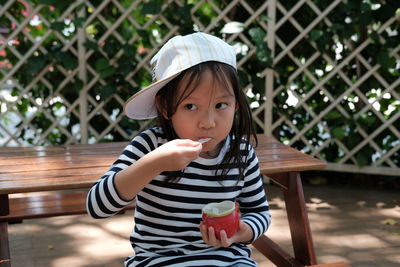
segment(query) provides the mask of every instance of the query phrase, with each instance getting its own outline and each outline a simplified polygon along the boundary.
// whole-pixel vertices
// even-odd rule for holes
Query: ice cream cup
[[[209,228],[210,226],[214,228],[215,234],[217,239],[220,239],[220,231],[225,230],[228,238],[232,237],[236,232],[239,226],[240,214],[237,203],[232,201],[226,200],[219,203],[215,202],[210,203],[203,207],[202,212],[202,219],[204,224]]]

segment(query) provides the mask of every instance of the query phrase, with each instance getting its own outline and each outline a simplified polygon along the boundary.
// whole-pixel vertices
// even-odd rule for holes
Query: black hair
[[[226,175],[231,168],[238,167],[239,169],[238,181],[242,179],[244,175],[245,163],[246,159],[244,159],[240,149],[241,142],[245,142],[245,151],[247,156],[250,145],[250,139],[253,135],[256,147],[257,143],[257,137],[253,126],[251,110],[246,96],[242,88],[238,79],[236,70],[231,66],[224,63],[213,61],[208,61],[196,65],[182,72],[176,77],[164,86],[156,95],[156,99],[158,110],[158,119],[159,125],[162,129],[167,140],[170,141],[178,137],[174,130],[170,119],[176,111],[179,104],[195,90],[201,82],[202,74],[208,70],[214,74],[214,78],[218,82],[226,85],[225,88],[232,86],[237,104],[238,108],[235,114],[233,125],[227,138],[230,138],[230,146],[222,161],[216,170],[216,175],[220,181],[224,180]],[[169,172],[167,175],[167,181],[173,181],[180,178],[181,172]],[[176,95],[179,85],[184,85],[185,87],[181,95]],[[187,84],[180,84],[185,77]],[[217,173],[217,169],[222,169],[221,173]]]

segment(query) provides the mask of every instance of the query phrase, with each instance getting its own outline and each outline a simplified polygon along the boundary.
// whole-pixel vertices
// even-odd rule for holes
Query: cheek
[[[228,124],[232,124],[235,117],[236,111],[236,109],[232,108],[230,108],[230,109],[226,111],[227,112],[223,115],[224,119],[223,117],[224,122]]]
[[[192,136],[191,131],[194,127],[192,126],[193,120],[188,120],[186,117],[182,116],[177,116],[173,115],[171,119],[172,125],[175,131],[179,138],[184,138],[182,139],[189,138]]]

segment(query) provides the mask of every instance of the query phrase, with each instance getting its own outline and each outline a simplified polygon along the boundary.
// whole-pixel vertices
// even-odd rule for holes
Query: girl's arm
[[[266,232],[271,223],[271,217],[262,179],[258,163],[258,159],[255,154],[252,148],[249,155],[247,168],[245,174],[245,181],[243,190],[238,199],[242,216],[241,215],[241,220],[251,228],[254,236],[246,242],[251,243]]]
[[[157,137],[150,133],[135,138],[124,150],[118,159],[104,176],[95,183],[89,192],[87,199],[87,210],[90,216],[94,218],[103,218],[111,216],[117,213],[133,200],[137,193],[153,179],[163,171],[174,171],[183,169],[193,160],[197,158],[202,148],[200,143],[189,140],[174,140],[157,147]]]
[[[115,177],[115,185],[122,198],[131,199],[149,183],[153,179],[162,172],[167,171],[176,171],[184,169],[189,163],[197,158],[201,152],[202,146],[199,142],[195,142],[190,140],[186,140],[176,139],[161,146],[145,155],[136,162],[125,169],[117,173]]]

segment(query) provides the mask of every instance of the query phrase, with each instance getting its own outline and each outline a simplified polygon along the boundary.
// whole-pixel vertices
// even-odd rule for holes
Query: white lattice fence
[[[288,78],[287,83],[278,85],[273,91],[274,98],[283,92],[289,93],[291,100],[286,111],[276,109],[280,115],[275,117],[271,128],[272,132],[284,132],[282,139],[287,139],[286,143],[313,155],[328,161],[328,169],[333,170],[395,175],[399,175],[400,137],[400,111],[393,108],[400,105],[400,79],[398,75],[382,75],[385,71],[381,65],[367,57],[367,52],[376,41],[385,44],[388,33],[399,27],[400,14],[398,12],[382,24],[373,25],[375,29],[369,28],[365,31],[376,31],[377,40],[366,37],[355,48],[353,40],[345,40],[341,43],[333,35],[332,46],[342,46],[336,49],[336,53],[321,53],[317,43],[309,39],[316,27],[328,28],[333,26],[331,18],[335,18],[344,1],[337,0],[331,2],[323,9],[317,6],[311,1],[303,0],[286,10],[282,2],[277,2],[277,17],[274,29],[276,45],[275,47],[274,68],[278,69],[280,64],[293,66],[293,72]],[[389,56],[397,60],[396,71],[399,70],[400,37],[396,32],[397,45],[390,51]],[[298,31],[298,35],[286,41],[281,28],[293,27]],[[332,146],[337,147],[339,152],[335,160],[330,161],[327,155]],[[340,127],[340,123],[329,120],[344,120],[355,125],[353,130]],[[298,45],[303,48],[306,41],[310,48],[307,56],[297,49]],[[307,12],[310,21],[306,24],[299,22],[302,18],[301,14]],[[322,101],[326,104],[322,110],[313,107],[317,101]],[[366,150],[373,150],[372,158],[362,158]],[[393,106],[383,108],[384,102],[389,100]],[[374,122],[375,129],[368,125],[368,120]],[[317,140],[311,135],[320,136]],[[354,32],[354,38],[360,38]],[[374,93],[376,97],[367,97]],[[332,79],[340,82],[332,83]]]
[[[57,9],[28,1],[7,0],[0,4],[0,54],[0,85],[1,89],[0,140],[2,146],[48,145],[56,143],[89,143],[101,141],[127,140],[153,122],[130,121],[122,114],[122,106],[127,97],[149,83],[151,71],[148,62],[158,48],[173,35],[186,33],[192,29],[187,16],[197,29],[222,36],[238,48],[238,65],[245,90],[249,93],[258,130],[277,137],[281,141],[327,161],[328,169],[397,175],[399,171],[400,137],[399,123],[400,77],[387,74],[376,60],[371,60],[367,53],[377,41],[383,45],[390,39],[387,33],[399,28],[399,11],[382,24],[374,25],[375,39],[367,36],[362,40],[341,40],[334,34],[328,36],[334,49],[321,49],[320,45],[324,35],[317,35],[322,31],[334,28],[336,16],[347,1],[330,1],[319,7],[311,0],[291,1],[225,1],[210,0],[190,1],[190,6],[179,0],[161,1],[153,15],[142,15],[142,10],[151,7],[149,1],[137,0],[72,1]],[[268,63],[256,61],[262,51],[254,33],[267,33],[263,40],[271,51],[272,61]],[[221,35],[221,28],[234,20],[239,21],[244,29]],[[399,44],[388,55],[399,62]],[[366,151],[373,151],[371,158],[362,158]],[[354,136],[355,143],[349,142],[349,136]],[[332,147],[337,153],[331,156]],[[354,123],[354,128],[345,126]],[[390,99],[390,105],[384,104]]]

